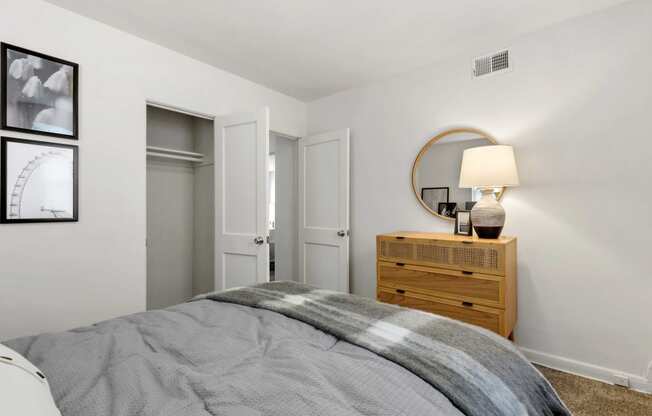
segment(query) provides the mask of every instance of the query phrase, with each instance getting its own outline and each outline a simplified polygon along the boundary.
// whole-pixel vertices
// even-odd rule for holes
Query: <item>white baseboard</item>
[[[603,382],[613,384],[614,374],[623,375],[629,378],[630,389],[645,393],[652,394],[652,381],[640,376],[632,374],[624,373],[620,371],[598,366],[566,358],[545,353],[533,350],[527,348],[519,347],[520,351],[533,363],[568,373]]]

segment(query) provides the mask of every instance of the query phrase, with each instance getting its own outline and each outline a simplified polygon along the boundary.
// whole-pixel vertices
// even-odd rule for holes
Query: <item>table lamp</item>
[[[505,211],[501,205],[496,199],[494,192],[495,188],[518,186],[519,182],[518,174],[512,146],[502,145],[491,145],[466,149],[463,154],[459,184],[459,188],[479,188],[482,195],[481,199],[474,206],[471,211],[471,220],[476,234],[481,238],[497,239],[500,235],[505,222]]]

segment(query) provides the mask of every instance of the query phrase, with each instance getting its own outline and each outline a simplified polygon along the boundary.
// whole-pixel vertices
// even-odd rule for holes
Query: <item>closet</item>
[[[158,309],[183,302],[195,295],[214,290],[214,162],[214,131],[213,120],[151,105],[147,105],[147,175],[147,309]]]

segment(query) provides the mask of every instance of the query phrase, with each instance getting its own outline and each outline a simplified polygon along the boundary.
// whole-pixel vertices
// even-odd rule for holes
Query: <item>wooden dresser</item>
[[[517,239],[513,237],[502,237],[492,240],[441,233],[396,232],[377,236],[377,299],[382,302],[390,303],[446,316],[486,328],[511,339],[517,316]]]

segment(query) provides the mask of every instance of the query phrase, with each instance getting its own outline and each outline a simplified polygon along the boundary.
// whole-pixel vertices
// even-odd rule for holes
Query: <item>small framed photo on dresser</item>
[[[472,236],[473,232],[471,217],[471,212],[464,210],[457,210],[455,216],[455,234],[458,235]]]

